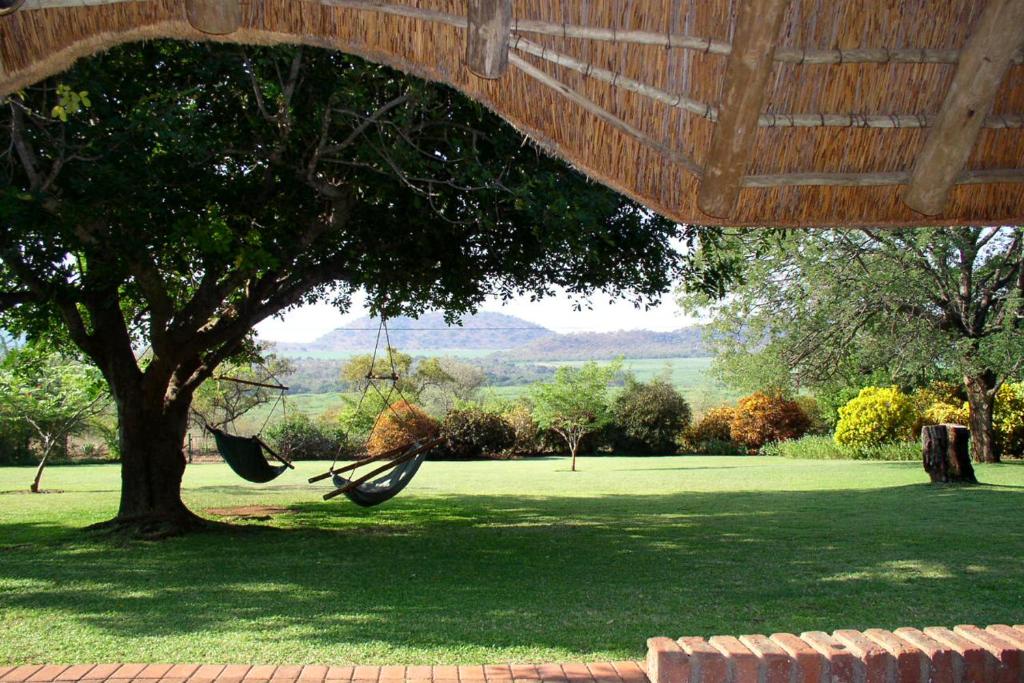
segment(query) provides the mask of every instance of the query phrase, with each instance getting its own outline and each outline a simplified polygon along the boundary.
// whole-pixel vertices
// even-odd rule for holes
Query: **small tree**
[[[101,375],[95,367],[66,358],[40,345],[27,347],[9,352],[0,366],[0,412],[7,421],[21,421],[29,426],[39,442],[38,465],[29,491],[39,493],[41,477],[50,457],[58,446],[66,441],[67,437],[78,431],[94,416],[107,407],[108,394]]]
[[[563,366],[558,369],[553,380],[534,384],[531,393],[534,406],[534,416],[540,426],[554,431],[567,442],[572,460],[571,470],[576,472],[576,456],[583,438],[601,428],[609,422],[611,417],[608,394],[608,384],[621,369],[621,360],[604,366],[589,362],[579,367]]]
[[[293,371],[293,365],[285,359],[270,356],[258,363],[243,363],[235,362],[222,364],[218,375],[207,380],[196,390],[191,407],[194,420],[199,427],[208,426],[222,428],[235,422],[239,418],[258,406],[278,400],[280,390],[272,387],[278,383],[280,377]]]

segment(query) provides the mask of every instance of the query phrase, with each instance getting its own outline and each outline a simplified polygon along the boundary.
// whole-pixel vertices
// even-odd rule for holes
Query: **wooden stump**
[[[923,466],[930,476],[932,483],[978,483],[968,453],[970,430],[963,425],[943,424],[925,426],[922,430],[923,454]]]

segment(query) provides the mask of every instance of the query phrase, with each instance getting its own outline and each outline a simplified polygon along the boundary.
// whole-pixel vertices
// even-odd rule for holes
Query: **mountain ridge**
[[[426,350],[507,350],[557,334],[542,326],[508,314],[484,311],[464,317],[462,325],[448,326],[440,312],[428,312],[416,319],[403,316],[388,320],[388,334],[393,347],[409,353]],[[275,348],[285,353],[318,352],[370,352],[375,344],[379,319],[363,316],[330,331],[309,343],[285,342],[271,342]]]
[[[415,355],[421,353],[442,354],[446,351],[492,351],[495,358],[506,361],[606,360],[620,356],[632,358],[702,357],[707,355],[701,326],[683,327],[673,331],[663,332],[641,329],[606,332],[580,332],[561,334],[513,315],[486,311],[465,317],[462,326],[446,326],[442,314],[430,312],[417,319],[404,317],[388,320],[390,344],[401,351]],[[377,334],[378,319],[362,316],[307,343],[271,342],[276,350],[287,355],[335,353],[368,353],[373,349]]]

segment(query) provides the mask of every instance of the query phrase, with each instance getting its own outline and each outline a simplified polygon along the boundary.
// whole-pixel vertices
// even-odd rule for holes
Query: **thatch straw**
[[[344,50],[455,86],[492,108],[538,142],[597,179],[680,221],[716,223],[696,210],[696,190],[714,122],[734,20],[733,0],[513,0],[514,67],[496,81],[476,78],[463,67],[465,0],[251,0],[243,3],[243,29],[219,40],[253,43],[302,43]],[[927,222],[901,203],[897,185],[903,183],[951,79],[958,54],[981,8],[976,1],[793,0],[783,27],[753,153],[735,217],[728,223],[759,225],[915,225]],[[26,0],[35,9],[0,18],[0,92],[8,92],[63,69],[75,59],[122,42],[161,37],[209,40],[186,24],[182,0],[140,0],[83,6],[100,0]],[[1020,169],[1024,155],[1024,72],[1019,55],[996,99],[995,107],[942,217],[926,221],[933,224],[1024,222],[1024,187]]]

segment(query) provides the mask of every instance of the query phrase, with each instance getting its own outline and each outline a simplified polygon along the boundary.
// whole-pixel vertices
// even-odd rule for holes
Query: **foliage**
[[[382,413],[371,431],[366,447],[368,455],[377,455],[412,443],[416,441],[437,436],[441,426],[421,408],[404,400],[401,400],[392,404]]]
[[[613,401],[611,426],[613,448],[617,452],[667,455],[676,452],[679,435],[689,426],[691,416],[690,407],[680,393],[666,381],[656,380],[647,383],[642,383],[629,378],[624,389]]]
[[[576,456],[582,441],[585,437],[599,430],[611,421],[611,415],[608,397],[608,385],[620,370],[621,360],[605,365],[600,365],[595,362],[588,362],[579,367],[565,366],[558,368],[552,381],[539,383],[532,386],[530,395],[533,405],[534,418],[542,428],[552,430],[561,436],[569,448],[572,459],[572,469],[575,470]]]
[[[946,424],[955,424],[966,425],[969,421],[969,409],[966,402],[956,405],[940,401],[935,401],[927,406],[921,413],[911,430],[911,435],[920,435],[922,429],[925,425]]]
[[[719,406],[704,413],[697,422],[684,432],[681,438],[681,447],[685,452],[701,454],[735,454],[743,451],[743,447],[733,441],[731,435],[731,425],[736,413],[736,408],[729,406]]]
[[[476,406],[465,406],[448,411],[441,423],[440,434],[446,441],[442,456],[454,459],[468,459],[504,453],[514,445],[516,440],[516,432],[501,414],[488,411]]]
[[[327,460],[352,458],[358,449],[350,443],[343,432],[335,426],[324,422],[315,421],[308,416],[300,413],[293,413],[269,427],[266,433],[267,440],[278,452],[292,460]]]
[[[357,399],[345,397],[346,407],[340,415],[342,426],[353,436],[368,435],[376,417],[389,400],[402,396],[436,415],[444,415],[459,402],[470,401],[485,381],[484,373],[477,368],[454,359],[433,357],[418,359],[392,348],[389,353],[363,354],[352,357],[341,366],[341,379],[351,390],[366,394]],[[367,376],[371,374],[376,377],[395,377],[374,382],[375,390]],[[389,393],[393,385],[395,394]]]
[[[35,455],[40,463],[30,490],[38,492],[40,478],[50,456],[59,448],[64,446],[68,437],[82,430],[90,419],[105,408],[108,395],[99,372],[95,367],[58,354],[43,344],[37,343],[8,351],[0,364],[0,429],[7,430],[9,424],[13,435],[24,435],[26,425],[36,443]]]
[[[714,317],[704,338],[719,359],[717,363],[727,380],[740,385],[752,378],[766,387],[825,389],[838,399],[844,389],[864,387],[864,376],[879,373],[870,385],[896,384],[910,389],[936,379],[963,378],[971,405],[972,451],[979,460],[995,459],[991,414],[997,387],[1004,381],[1018,379],[1024,369],[1024,226],[991,227],[845,231],[794,231],[786,234],[751,231],[730,232],[725,240],[743,266],[742,284],[731,291],[729,297],[713,300],[704,295],[682,297],[685,307]]]
[[[833,430],[833,424],[829,422],[824,409],[818,399],[813,396],[803,395],[799,395],[793,398],[807,418],[807,425],[806,434],[819,436],[824,435],[830,435]]]
[[[851,400],[857,396],[861,389],[870,386],[886,386],[892,384],[891,374],[884,370],[876,368],[870,372],[850,373],[837,377],[814,388],[814,396],[821,410],[822,417],[829,427],[829,432],[834,431],[835,427],[839,420],[839,410]]]
[[[895,441],[913,441],[917,438],[912,432],[916,417],[915,407],[911,398],[894,386],[889,387],[866,387],[859,392],[857,396],[839,410],[840,417],[834,436],[835,443],[842,446],[859,447],[877,446]]]
[[[730,438],[756,452],[767,443],[798,438],[808,430],[810,421],[798,403],[779,394],[767,394],[763,392],[756,392],[739,400],[730,425]]]
[[[536,455],[543,452],[540,427],[534,418],[530,407],[520,401],[504,409],[502,416],[513,432],[513,440],[508,449],[511,454],[518,455]]]
[[[774,456],[799,459],[838,460],[916,461],[920,461],[922,456],[921,447],[918,442],[898,441],[869,446],[855,447],[837,444],[832,437],[819,435],[807,435],[802,438],[766,444],[760,454],[767,456]]]
[[[208,425],[219,429],[230,424],[258,406],[278,401],[282,396],[282,391],[266,386],[256,386],[247,382],[275,385],[290,372],[292,367],[289,361],[271,355],[257,363],[247,362],[229,362],[222,365],[218,376],[208,379],[195,392],[191,407],[195,423],[200,427]]]
[[[994,427],[996,447],[1002,455],[1024,456],[1024,383],[1004,383],[996,394],[994,414]]]

